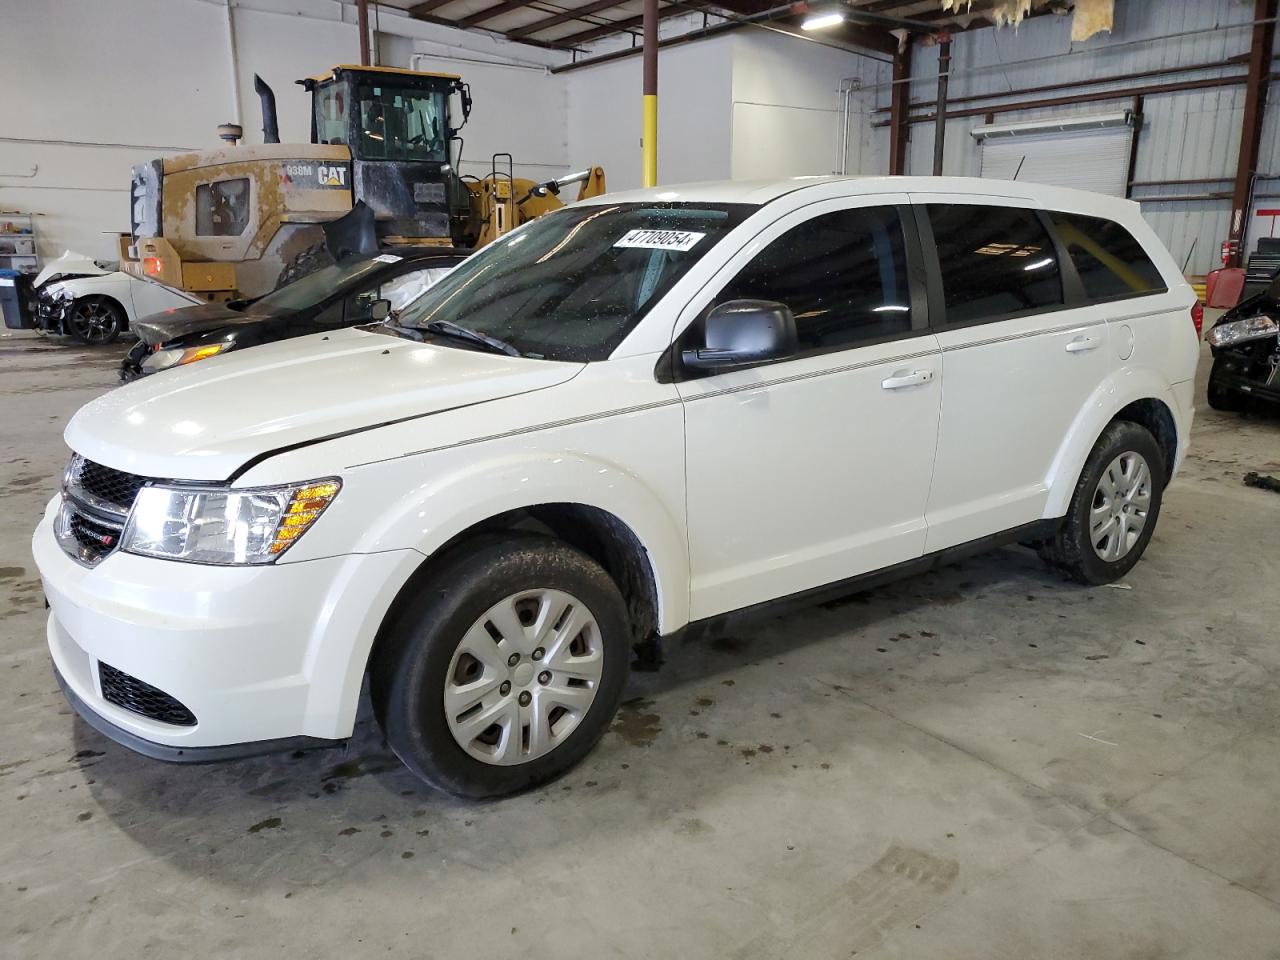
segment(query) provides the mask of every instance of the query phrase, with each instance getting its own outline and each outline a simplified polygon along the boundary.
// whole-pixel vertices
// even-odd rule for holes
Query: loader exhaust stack
[[[263,142],[269,144],[280,143],[275,95],[272,88],[255,73],[254,80],[255,91],[260,98],[263,124]]]

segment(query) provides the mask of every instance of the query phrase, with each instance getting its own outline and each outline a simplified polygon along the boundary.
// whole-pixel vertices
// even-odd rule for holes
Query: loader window
[[[316,143],[329,144],[345,145],[348,141],[348,117],[346,93],[343,88],[332,84],[318,90],[314,97],[314,122]]]
[[[385,160],[446,162],[448,155],[447,93],[441,91],[385,87],[361,82],[357,88],[358,109],[356,155],[361,160]]]
[[[196,236],[239,236],[244,233],[250,219],[250,182],[248,178],[239,178],[197,185],[196,193]]]

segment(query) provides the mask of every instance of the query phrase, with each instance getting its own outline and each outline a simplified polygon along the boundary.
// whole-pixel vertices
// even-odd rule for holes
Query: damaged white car
[[[117,270],[114,263],[94,260],[78,253],[69,252],[47,265],[35,281],[37,326],[48,333],[70,336],[86,345],[103,345],[112,343],[138,319],[162,310],[191,306],[204,301],[154,281],[141,279]]]

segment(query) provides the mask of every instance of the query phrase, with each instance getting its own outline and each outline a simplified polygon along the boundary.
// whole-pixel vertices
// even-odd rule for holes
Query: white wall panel
[[[840,49],[764,31],[744,30],[734,35],[732,173],[735,178],[791,176],[833,173],[839,169],[841,82],[848,80],[860,86],[872,86],[886,76],[887,64]],[[850,100],[852,117],[846,163],[847,173],[874,172],[875,152],[864,120],[875,94],[856,89]]]
[[[686,45],[667,48],[661,51],[659,79],[658,182],[668,184],[730,177],[732,37],[724,36]],[[567,78],[569,149],[574,164],[596,163],[604,166],[610,190],[632,189],[641,186],[641,57],[635,56],[561,75]]]

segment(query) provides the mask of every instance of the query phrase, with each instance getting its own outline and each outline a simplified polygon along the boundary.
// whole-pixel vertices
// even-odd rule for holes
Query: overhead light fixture
[[[814,13],[807,17],[801,24],[802,30],[811,31],[830,28],[844,22],[846,16],[841,10]]]

